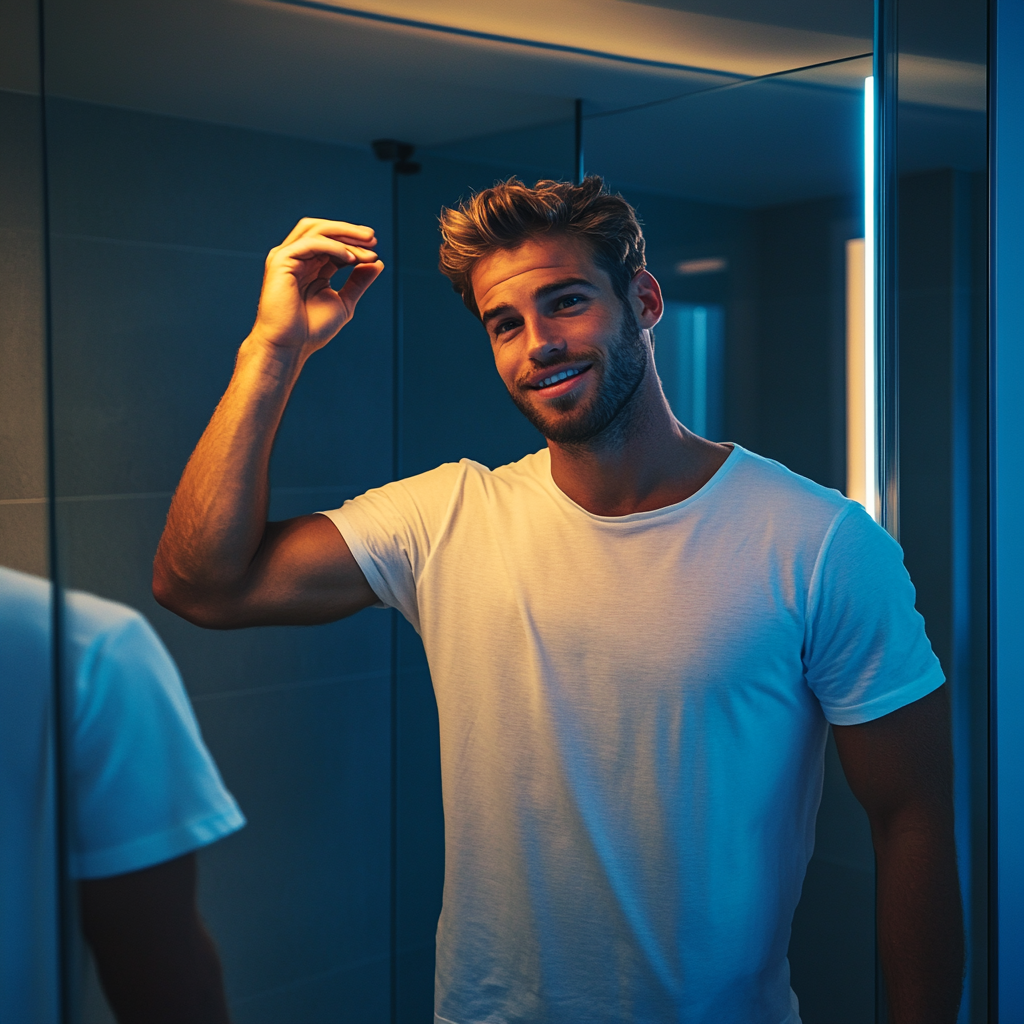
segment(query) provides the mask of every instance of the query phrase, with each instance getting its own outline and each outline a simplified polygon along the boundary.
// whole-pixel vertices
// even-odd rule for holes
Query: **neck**
[[[650,365],[641,386],[617,419],[597,437],[584,444],[563,445],[549,440],[552,479],[562,492],[591,513],[604,516],[620,516],[660,508],[682,501],[705,485],[728,457],[731,448],[702,439],[678,423],[671,413],[654,370]]]

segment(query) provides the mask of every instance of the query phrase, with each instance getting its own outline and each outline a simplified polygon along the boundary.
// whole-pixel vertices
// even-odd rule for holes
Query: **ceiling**
[[[613,152],[614,124],[635,166],[635,183],[673,192],[671,167],[689,161],[694,147],[682,148],[688,108],[706,125],[705,185],[695,178],[685,187],[707,193],[711,184],[753,173],[749,160],[732,165],[753,115],[764,125],[764,109],[786,128],[787,147],[773,147],[789,161],[820,168],[830,126],[806,120],[850,120],[864,78],[864,62],[832,64],[798,76],[798,90],[745,85],[710,102],[711,90],[750,78],[837,60],[870,51],[872,0],[517,0],[510,2],[467,0],[296,0],[45,0],[48,92],[63,97],[364,147],[374,138],[393,137],[435,150],[464,148],[468,140],[509,139],[570,120],[576,97],[583,98],[593,144]],[[955,46],[933,31],[917,53],[901,60],[901,97],[942,111],[984,110],[985,70],[957,32]],[[606,116],[613,111],[682,96],[689,98],[651,107],[643,114]],[[782,194],[764,187],[733,199],[745,204]],[[27,88],[13,61],[0,86]],[[827,174],[805,174],[804,190],[828,188]],[[976,0],[931,0],[961,7]],[[648,160],[636,159],[653,137]],[[810,99],[811,88],[834,96]]]
[[[628,0],[642,5],[716,16],[788,28],[798,28],[857,38],[871,39],[873,27],[873,4],[866,4],[859,0]],[[916,55],[985,64],[987,52],[986,0],[899,0],[899,34],[901,49]]]

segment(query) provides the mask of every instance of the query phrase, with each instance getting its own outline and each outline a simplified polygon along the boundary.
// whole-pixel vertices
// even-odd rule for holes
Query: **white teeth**
[[[541,381],[538,387],[543,388],[550,386],[572,376],[578,375],[581,371],[576,369],[570,369],[553,375]]]

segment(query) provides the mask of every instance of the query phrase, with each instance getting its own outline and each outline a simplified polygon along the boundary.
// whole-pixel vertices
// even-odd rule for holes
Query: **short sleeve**
[[[807,632],[804,655],[806,678],[830,723],[840,725],[858,724],[876,719],[923,697],[944,683],[944,676],[926,635],[924,620],[915,607],[915,590],[903,562],[901,547],[857,505],[851,504],[837,518],[822,545],[808,595]]]
[[[97,630],[94,613],[76,618],[75,600],[69,600],[69,641],[75,662],[76,709],[72,750],[74,826],[70,861],[72,875],[81,878],[105,877],[137,870],[186,854],[241,828],[246,820],[225,785],[204,743],[176,666],[157,635],[142,616],[126,607],[102,601],[104,624]]]
[[[469,462],[449,463],[428,472],[387,484],[345,502],[341,508],[320,513],[328,517],[338,529],[383,607],[397,608],[419,632],[420,628],[416,584],[448,521],[460,491],[460,484]]]

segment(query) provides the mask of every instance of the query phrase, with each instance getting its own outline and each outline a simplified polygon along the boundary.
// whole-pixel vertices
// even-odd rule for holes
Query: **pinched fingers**
[[[354,267],[352,273],[339,292],[340,297],[352,310],[369,287],[384,269],[383,263],[378,260],[372,263],[364,263]]]
[[[319,234],[358,246],[373,246],[377,242],[374,230],[368,226],[318,218],[302,218],[285,239],[279,248],[289,245],[301,238],[313,234]]]
[[[318,258],[325,257],[337,267],[363,263],[374,263],[377,259],[377,254],[371,249],[343,242],[321,234],[308,234],[271,251],[267,261],[268,265],[275,263],[294,261],[304,262]]]

